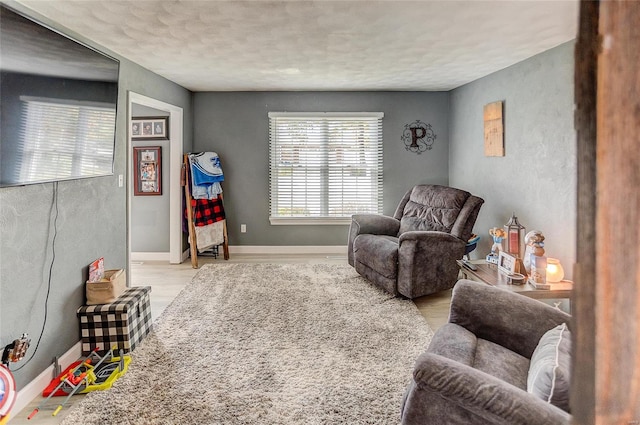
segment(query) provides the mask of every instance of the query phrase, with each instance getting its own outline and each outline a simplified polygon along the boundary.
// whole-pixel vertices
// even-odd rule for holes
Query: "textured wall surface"
[[[169,232],[169,183],[171,178],[169,165],[170,155],[170,140],[145,140],[141,141],[132,141],[132,146],[136,147],[149,146],[160,146],[162,150],[161,166],[162,170],[162,196],[131,196],[131,252],[162,252],[166,253],[170,251]],[[136,104],[132,104],[132,117],[150,117],[169,116],[167,112]]]
[[[269,164],[268,111],[287,112],[328,112],[351,111],[384,112],[383,128],[384,146],[384,212],[392,215],[400,199],[411,186],[420,183],[448,184],[448,93],[440,92],[312,92],[214,92],[194,94],[194,151],[215,151],[220,155],[226,180],[223,186],[226,212],[228,217],[229,240],[231,245],[346,245],[348,226],[272,226],[269,222]],[[419,155],[406,151],[401,136],[405,125],[419,119],[432,125],[437,137],[432,149]],[[247,224],[247,233],[239,233],[241,223]]]
[[[574,96],[573,73],[574,67],[573,42],[569,42],[501,71],[452,91],[450,102],[450,184],[466,189],[486,199],[474,230],[482,236],[482,242],[474,254],[483,257],[490,251],[488,228],[505,225],[513,211],[527,230],[541,230],[546,237],[546,254],[560,259],[569,278],[575,257],[576,223],[576,138],[573,123]],[[484,157],[483,106],[489,102],[504,100],[505,157]]]
[[[127,251],[126,183],[123,188],[118,187],[118,174],[126,175],[126,165],[129,157],[126,151],[127,91],[130,90],[183,107],[185,112],[185,144],[190,147],[192,130],[191,113],[191,92],[120,57],[121,61],[116,136],[115,172],[113,176],[61,182],[57,184],[58,194],[56,203],[53,196],[56,184],[50,183],[0,189],[0,345],[3,346],[27,331],[32,339],[32,344],[27,353],[27,359],[34,353],[37,341],[45,322],[45,299],[50,285],[46,322],[41,342],[33,360],[12,365],[12,369],[23,368],[14,373],[19,390],[50,365],[54,356],[62,355],[79,340],[78,322],[75,311],[84,301],[84,282],[87,277],[87,264],[103,255],[107,268],[125,268],[127,263]],[[49,21],[41,19],[55,28],[86,42],[91,43]],[[25,10],[18,5],[12,4],[16,9]]]

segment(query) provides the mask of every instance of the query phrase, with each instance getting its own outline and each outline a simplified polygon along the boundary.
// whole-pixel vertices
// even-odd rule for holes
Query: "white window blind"
[[[363,213],[380,213],[382,209],[383,146],[382,127],[383,113],[279,113],[271,112],[269,116],[270,146],[270,224],[337,224],[348,223],[352,214]]]
[[[39,180],[64,179],[81,176],[88,177],[108,174],[112,173],[113,149],[113,126],[116,112],[113,106],[86,102],[70,101],[25,97],[20,97],[24,104],[21,130],[25,143],[23,150],[24,159],[20,170],[21,180]]]

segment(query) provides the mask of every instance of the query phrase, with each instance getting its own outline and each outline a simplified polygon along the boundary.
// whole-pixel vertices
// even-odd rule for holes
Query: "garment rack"
[[[198,268],[198,258],[197,241],[193,217],[194,213],[192,205],[191,182],[192,177],[188,154],[184,154],[183,158],[181,184],[184,188],[185,198],[187,213],[187,223],[189,238],[191,263],[193,268]],[[223,223],[223,252],[225,261],[229,259],[229,253],[226,217]],[[223,195],[220,193],[221,200],[223,201]]]

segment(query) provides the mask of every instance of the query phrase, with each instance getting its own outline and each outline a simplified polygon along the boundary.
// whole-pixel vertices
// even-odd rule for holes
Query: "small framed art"
[[[513,256],[504,252],[505,251],[500,251],[498,261],[498,269],[504,273],[511,275],[515,273],[516,269],[517,259]]]
[[[162,195],[162,190],[161,146],[146,146],[144,147],[133,147],[134,187],[134,196],[145,196]]]
[[[142,118],[132,118],[130,132],[132,140],[168,140],[168,117],[146,117]]]
[[[501,157],[505,156],[504,149],[504,137],[503,104],[502,100],[484,105],[484,146],[485,156]]]

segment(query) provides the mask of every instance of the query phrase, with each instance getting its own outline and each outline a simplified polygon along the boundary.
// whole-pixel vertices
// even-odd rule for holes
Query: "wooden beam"
[[[580,8],[579,29],[575,53],[575,121],[577,144],[577,260],[574,271],[575,284],[572,301],[573,339],[573,366],[571,388],[571,409],[575,425],[595,425],[595,368],[596,320],[595,311],[596,299],[595,292],[596,284],[595,267],[596,249],[595,244],[596,188],[596,77],[598,46],[598,2],[582,1]]]
[[[596,216],[596,360],[596,424],[640,424],[640,114],[640,74],[637,69],[640,62],[640,2],[632,1],[609,0],[600,3],[599,22],[601,49],[598,59],[597,79]]]

